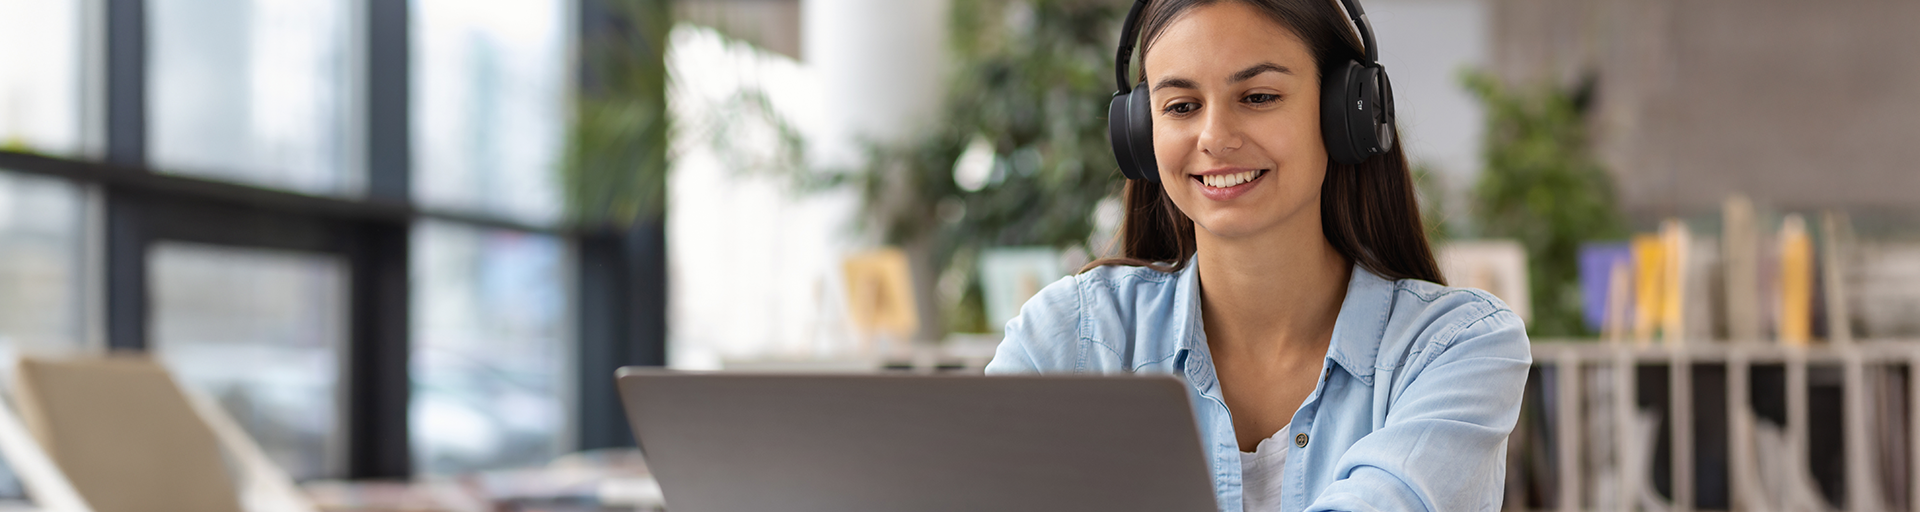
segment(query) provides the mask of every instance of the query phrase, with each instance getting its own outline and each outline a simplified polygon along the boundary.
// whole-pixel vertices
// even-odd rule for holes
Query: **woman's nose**
[[[1244,141],[1239,129],[1237,116],[1226,109],[1210,109],[1204,118],[1202,131],[1199,139],[1200,149],[1213,156],[1222,156],[1240,148]]]

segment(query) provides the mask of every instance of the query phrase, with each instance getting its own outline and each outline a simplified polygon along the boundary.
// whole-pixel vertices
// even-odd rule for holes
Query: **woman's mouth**
[[[1261,169],[1229,174],[1207,175],[1197,175],[1193,177],[1206,186],[1212,188],[1230,188],[1250,182],[1265,174],[1268,170]]]
[[[1211,200],[1224,201],[1233,199],[1248,191],[1256,185],[1259,179],[1267,175],[1270,169],[1258,169],[1233,173],[1205,175],[1191,175],[1193,179],[1201,184],[1200,192]]]

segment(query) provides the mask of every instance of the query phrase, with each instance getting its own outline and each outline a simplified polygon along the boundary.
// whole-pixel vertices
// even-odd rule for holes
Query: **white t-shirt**
[[[1264,439],[1257,444],[1254,452],[1241,452],[1243,493],[1243,511],[1248,512],[1280,511],[1282,492],[1282,476],[1288,451],[1291,447],[1292,441],[1288,436],[1290,424],[1269,438]]]

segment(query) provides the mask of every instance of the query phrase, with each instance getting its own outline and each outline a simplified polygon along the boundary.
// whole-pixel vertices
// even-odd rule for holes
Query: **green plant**
[[[18,134],[15,134],[0,142],[0,151],[4,151],[20,153],[35,153],[32,147],[27,143],[25,139]]]
[[[965,331],[985,331],[972,264],[979,250],[998,246],[1037,245],[1091,252],[1084,247],[1093,229],[1092,211],[1097,202],[1116,193],[1121,182],[1106,137],[1105,113],[1111,93],[1111,64],[1121,4],[1090,0],[983,0],[953,2],[951,46],[957,61],[940,115],[925,124],[932,129],[901,144],[869,144],[867,164],[834,180],[859,189],[866,227],[888,244],[925,247],[927,260],[918,263],[961,274],[960,297],[947,297],[951,329]],[[955,162],[978,139],[992,152],[992,170],[976,190],[955,183]]]
[[[593,227],[625,226],[635,221],[658,221],[666,211],[665,179],[668,168],[669,135],[673,125],[666,104],[667,72],[664,62],[667,35],[673,23],[671,0],[606,0],[613,26],[592,32],[582,41],[581,58],[588,76],[574,102],[573,116],[560,169],[568,217],[575,225]]]
[[[1543,88],[1516,92],[1485,73],[1466,73],[1462,82],[1479,98],[1486,110],[1485,168],[1475,188],[1473,214],[1482,236],[1517,239],[1527,250],[1533,314],[1527,330],[1537,337],[1563,337],[1589,334],[1583,323],[1577,259],[1580,244],[1592,240],[1624,237],[1624,224],[1617,209],[1611,177],[1591,152],[1586,127],[1592,81],[1575,88]]]

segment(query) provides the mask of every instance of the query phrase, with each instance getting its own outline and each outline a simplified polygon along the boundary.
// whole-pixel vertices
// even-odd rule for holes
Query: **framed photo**
[[[1017,316],[1022,306],[1042,288],[1068,274],[1062,267],[1060,251],[1047,247],[1011,247],[984,250],[980,257],[980,279],[988,325],[995,331],[1003,329],[1006,322]]]
[[[1450,286],[1483,289],[1505,302],[1523,321],[1531,319],[1529,277],[1525,250],[1517,240],[1475,240],[1450,242],[1440,245],[1436,255],[1441,270]]]

